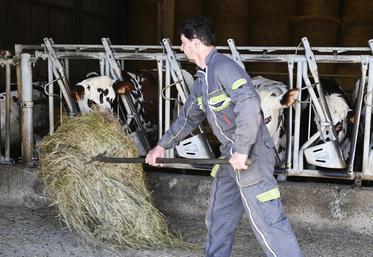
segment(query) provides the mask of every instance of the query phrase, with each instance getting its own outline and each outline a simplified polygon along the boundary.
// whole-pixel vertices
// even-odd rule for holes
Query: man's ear
[[[114,82],[113,87],[114,91],[118,94],[125,94],[131,92],[134,88],[133,84],[130,82],[117,80],[117,81]]]
[[[84,87],[78,84],[77,84],[71,87],[71,95],[75,101],[78,101],[83,99],[84,95]]]

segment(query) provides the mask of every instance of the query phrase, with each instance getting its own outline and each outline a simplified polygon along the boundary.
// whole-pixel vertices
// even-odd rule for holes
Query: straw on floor
[[[123,131],[119,123],[108,114],[96,111],[71,118],[65,118],[63,123],[54,134],[45,138],[41,143],[40,156],[40,168],[37,177],[44,183],[47,194],[53,199],[63,220],[71,230],[75,231],[85,239],[117,249],[130,248],[155,248],[167,246],[182,246],[181,240],[169,233],[164,217],[152,204],[150,194],[146,187],[142,166],[138,164],[115,164],[95,162],[89,162],[96,154],[106,153],[111,156],[136,157],[137,153],[135,145]]]

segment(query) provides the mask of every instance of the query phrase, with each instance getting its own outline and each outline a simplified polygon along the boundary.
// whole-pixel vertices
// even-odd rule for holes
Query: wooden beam
[[[157,9],[158,7],[158,31],[157,29],[158,39],[160,40],[166,37],[171,39],[169,40],[173,41],[174,29],[175,5],[175,0],[158,0]]]

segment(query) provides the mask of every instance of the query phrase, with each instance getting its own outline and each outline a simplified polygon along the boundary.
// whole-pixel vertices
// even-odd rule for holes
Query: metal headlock
[[[180,157],[196,159],[207,158],[213,158],[215,157],[209,144],[201,127],[199,127],[200,133],[187,138],[183,140],[175,147],[177,152]],[[178,93],[183,104],[185,103],[188,96],[190,94],[185,82],[182,72],[181,66],[177,59],[175,52],[172,48],[170,40],[166,38],[162,40],[162,44],[166,53],[167,60],[170,64],[171,77],[175,83]]]
[[[307,38],[305,36],[302,41],[304,47],[306,59],[316,87],[319,97],[317,97],[308,77],[307,66],[304,64],[303,73],[303,79],[306,85],[311,98],[312,103],[320,120],[320,130],[315,134],[319,134],[324,142],[325,143],[306,148],[302,148],[299,154],[302,162],[303,151],[307,161],[309,164],[316,165],[321,167],[341,169],[346,167],[346,166],[337,136],[330,113],[320,81],[315,57],[311,49]],[[305,144],[307,146],[314,142],[319,136],[312,136]],[[298,164],[303,166],[303,162]]]
[[[129,94],[121,94],[120,97],[125,107],[127,114],[127,125],[130,125],[132,117],[134,119],[137,129],[132,134],[135,139],[135,142],[145,144],[141,147],[145,148],[143,150],[146,152],[150,150],[150,145],[148,140],[146,134],[145,130],[140,120],[138,112],[135,107],[132,99]],[[121,69],[120,69],[118,64],[114,57],[113,52],[111,48],[111,43],[109,38],[102,38],[102,43],[105,50],[106,55],[106,59],[109,64],[111,77],[115,80],[123,80],[122,73]]]
[[[326,64],[351,63],[361,64],[362,69],[361,84],[367,89],[366,102],[365,132],[364,139],[364,153],[357,153],[354,140],[351,146],[348,167],[350,173],[346,174],[345,169],[332,171],[328,173],[320,168],[304,168],[303,163],[300,159],[301,154],[300,137],[301,106],[297,102],[294,108],[289,109],[289,114],[294,110],[294,115],[287,120],[293,127],[293,134],[288,127],[287,135],[288,146],[287,167],[282,171],[291,176],[326,177],[330,178],[335,177],[346,179],[360,179],[373,180],[373,151],[368,147],[371,143],[369,137],[371,113],[370,105],[372,104],[373,71],[368,67],[373,67],[372,62],[373,47],[370,41],[369,47],[304,47],[261,47],[241,46],[235,47],[234,40],[226,46],[216,46],[221,53],[231,56],[242,66],[248,62],[253,63],[284,63],[288,65],[290,89],[294,79],[294,88],[302,88],[304,82],[307,86],[319,82],[318,76],[314,76],[317,71],[317,65],[321,63]],[[159,79],[159,92],[171,84],[171,79],[175,82],[180,80],[179,76],[180,62],[188,61],[184,55],[178,51],[179,47],[170,45],[168,52],[164,44],[155,46],[145,45],[110,45],[113,61],[133,60],[140,61],[157,61],[158,73],[162,75]],[[50,55],[46,45],[41,46],[25,45],[16,45],[16,58],[23,52],[32,52],[32,61],[41,58],[51,62],[57,59],[63,60],[70,59],[92,59],[101,60],[102,71],[108,64],[107,53],[102,44],[92,45],[78,45],[52,44],[55,53],[54,57]],[[334,142],[337,141],[328,111],[323,103],[321,98],[317,101],[311,97],[316,112],[320,117],[322,128],[318,135],[311,136],[310,141],[320,139],[329,141],[325,149],[333,149],[327,153],[330,158],[337,158],[339,165],[343,166],[339,149]],[[356,154],[364,154],[363,167],[362,172],[354,170],[352,156]],[[165,111],[161,116],[160,122],[164,122],[165,126],[172,121],[172,116],[167,114],[167,101],[165,101],[163,110],[160,103],[160,110]],[[181,83],[175,83],[182,89],[178,91],[181,103],[188,93]],[[308,70],[310,66],[312,83],[305,78]],[[321,96],[316,86],[313,93]],[[359,98],[363,105],[362,94],[359,94]],[[354,131],[352,139],[357,135],[358,131]],[[336,153],[336,157],[330,157],[332,153]],[[318,162],[316,167],[323,167]],[[133,122],[135,117],[126,117],[132,119]],[[308,56],[310,49],[312,54]],[[56,73],[56,67],[52,73]],[[361,86],[360,92],[364,92]],[[173,55],[166,56],[172,52]],[[328,129],[330,133],[326,136]],[[293,68],[295,72],[293,77]]]
[[[10,122],[11,108],[11,66],[13,65],[13,61],[10,57],[10,53],[7,51],[5,54],[0,57],[0,67],[6,66],[5,67],[5,91],[6,95],[5,102],[5,120],[4,124],[5,126],[4,130],[5,132],[4,139],[5,137],[4,148],[4,156],[0,148],[0,163],[3,164],[13,164],[14,160],[10,157],[10,134],[11,126]],[[4,143],[2,142],[1,141],[1,135],[0,137],[0,143]],[[0,133],[1,131],[1,126],[0,128]]]
[[[56,52],[53,47],[54,41],[50,38],[44,38],[44,41],[43,39],[45,45],[46,51],[52,64],[53,73],[56,79],[68,107],[70,115],[74,115],[79,112],[78,106],[76,102],[72,100],[71,94],[68,81],[65,72],[65,70],[58,58]]]

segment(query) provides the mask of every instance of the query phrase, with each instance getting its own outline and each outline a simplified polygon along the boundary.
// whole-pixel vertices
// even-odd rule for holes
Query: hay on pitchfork
[[[71,230],[76,232],[89,241],[105,245],[115,249],[132,248],[153,248],[184,245],[180,239],[169,233],[164,217],[152,204],[150,194],[146,187],[142,166],[138,164],[115,164],[95,162],[89,162],[92,158],[101,153],[106,153],[111,156],[136,157],[137,153],[135,145],[123,131],[119,123],[108,114],[95,111],[90,113],[71,118],[66,117],[63,123],[54,134],[45,138],[41,143],[39,179],[44,183],[46,191],[54,201],[63,220]]]

